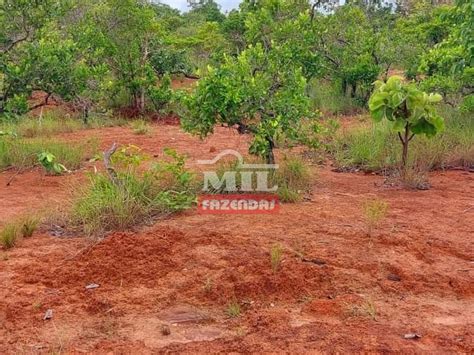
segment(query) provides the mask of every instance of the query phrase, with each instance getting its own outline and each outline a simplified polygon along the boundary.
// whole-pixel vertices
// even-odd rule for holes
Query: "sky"
[[[240,0],[216,0],[216,1],[221,7],[221,11],[225,12],[238,7]],[[187,0],[160,0],[160,2],[167,4],[182,11],[186,11],[187,9]]]

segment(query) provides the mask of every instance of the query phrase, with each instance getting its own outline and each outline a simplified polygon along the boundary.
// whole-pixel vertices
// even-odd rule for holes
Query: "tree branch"
[[[111,163],[111,160],[110,160],[112,156],[116,151],[118,147],[118,144],[114,142],[112,146],[109,150],[104,151],[103,155],[104,157],[104,165],[106,169],[108,175],[113,184],[117,186],[120,186],[120,182],[118,178],[117,174]]]
[[[405,142],[400,132],[398,132],[398,136],[402,144],[405,144]]]
[[[52,94],[53,93],[47,93],[46,97],[45,97],[44,101],[29,108],[28,107],[28,111],[31,111],[40,107],[44,106],[48,104],[48,101]]]

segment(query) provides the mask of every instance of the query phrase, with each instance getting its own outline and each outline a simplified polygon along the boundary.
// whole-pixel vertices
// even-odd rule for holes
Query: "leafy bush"
[[[414,85],[406,84],[403,82],[401,77],[393,76],[388,79],[386,83],[378,80],[375,84],[375,89],[369,101],[369,108],[375,122],[379,122],[386,119],[393,124],[393,130],[397,132],[403,147],[402,156],[402,164],[403,168],[407,168],[408,158],[408,147],[409,143],[416,135],[423,134],[428,137],[432,137],[444,129],[444,119],[436,113],[433,106],[442,100],[441,94],[428,94],[417,89]]]
[[[474,94],[470,94],[472,95],[469,95],[464,98],[462,103],[460,107],[460,110],[465,113],[474,113]]]
[[[56,157],[52,154],[48,152],[43,152],[39,154],[38,155],[38,162],[41,164],[48,174],[55,175],[59,175],[69,170],[62,164],[56,161]]]
[[[148,94],[154,106],[157,111],[163,110],[167,104],[169,104],[173,97],[173,92],[171,88],[171,79],[169,75],[165,75],[162,79],[159,87],[152,86],[148,90]]]
[[[216,68],[209,67],[207,76],[199,80],[196,90],[190,95],[182,97],[188,111],[184,115],[181,120],[184,129],[192,133],[198,134],[203,137],[213,133],[214,127],[219,124],[238,127],[239,131],[252,133],[253,139],[249,149],[249,153],[265,158],[267,163],[274,163],[274,153],[275,139],[280,132],[285,132],[288,137],[294,137],[292,133],[298,130],[302,118],[312,116],[309,109],[310,101],[306,92],[307,83],[300,66],[292,61],[292,51],[288,47],[275,45],[269,50],[259,43],[254,46],[250,46],[235,58],[226,56],[224,62]]]
[[[118,184],[114,182],[107,174],[91,174],[89,184],[81,189],[73,204],[71,218],[73,224],[79,227],[88,235],[98,235],[117,230],[125,230],[161,215],[165,215],[192,207],[195,200],[192,175],[184,168],[184,157],[171,150],[165,150],[166,155],[170,159],[161,161],[145,172],[140,172],[138,168],[143,159],[135,152],[129,154],[130,150],[125,149],[117,153],[113,160],[120,170],[116,171]]]

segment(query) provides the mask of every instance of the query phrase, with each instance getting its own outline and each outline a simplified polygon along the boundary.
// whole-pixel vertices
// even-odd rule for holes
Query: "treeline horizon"
[[[186,94],[173,92],[170,77],[179,75],[197,79],[207,76],[213,69],[225,67],[232,58],[255,54],[251,48],[261,48],[264,61],[247,74],[258,80],[266,80],[259,71],[264,72],[273,83],[269,88],[276,92],[283,86],[278,80],[301,77],[305,90],[324,81],[341,95],[349,98],[362,107],[366,106],[375,80],[385,78],[395,69],[427,91],[440,92],[446,102],[454,106],[472,105],[473,18],[471,5],[468,0],[447,1],[396,1],[391,4],[375,0],[355,0],[336,7],[333,1],[277,0],[243,1],[238,8],[224,14],[213,0],[189,1],[190,11],[183,13],[163,3],[140,0],[1,0],[0,5],[0,22],[3,28],[0,38],[0,114],[4,119],[15,120],[54,97],[72,105],[83,115],[123,107],[131,107],[139,114],[177,110],[176,105],[188,108]],[[45,102],[32,104],[29,99],[33,91],[45,92]],[[288,71],[277,80],[276,70]],[[286,59],[271,62],[276,54]]]

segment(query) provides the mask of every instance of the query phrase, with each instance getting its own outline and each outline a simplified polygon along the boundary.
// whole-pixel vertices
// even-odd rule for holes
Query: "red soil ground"
[[[0,353],[95,352],[100,353],[211,352],[390,352],[473,352],[474,294],[473,278],[474,192],[474,174],[460,171],[437,172],[431,175],[432,188],[427,191],[410,191],[385,187],[382,176],[336,173],[328,167],[313,167],[314,183],[311,199],[301,203],[283,205],[278,215],[200,215],[195,211],[189,211],[135,232],[116,233],[95,244],[84,238],[57,238],[40,231],[12,250],[0,252]],[[247,139],[223,128],[204,142],[181,132],[177,126],[155,126],[151,136],[136,136],[126,127],[84,131],[63,135],[60,139],[77,140],[96,135],[105,149],[113,142],[136,144],[152,155],[160,155],[163,147],[171,147],[189,155],[191,165],[195,159],[211,158],[220,150],[230,148],[244,152],[247,148]],[[12,172],[0,174],[0,221],[4,222],[26,211],[46,208],[65,200],[68,188],[82,173],[61,177],[44,177],[37,170],[17,176],[10,187],[4,187]],[[372,197],[383,198],[389,205],[388,215],[371,237],[367,236],[362,210],[363,201]],[[269,252],[276,242],[284,247],[281,269],[272,273]],[[241,317],[229,318],[224,312],[231,301],[241,305]],[[42,320],[47,309],[53,309],[53,319]],[[420,339],[403,339],[407,333],[420,334]],[[99,284],[98,288],[85,290],[90,283]],[[162,334],[168,325],[171,334]]]

